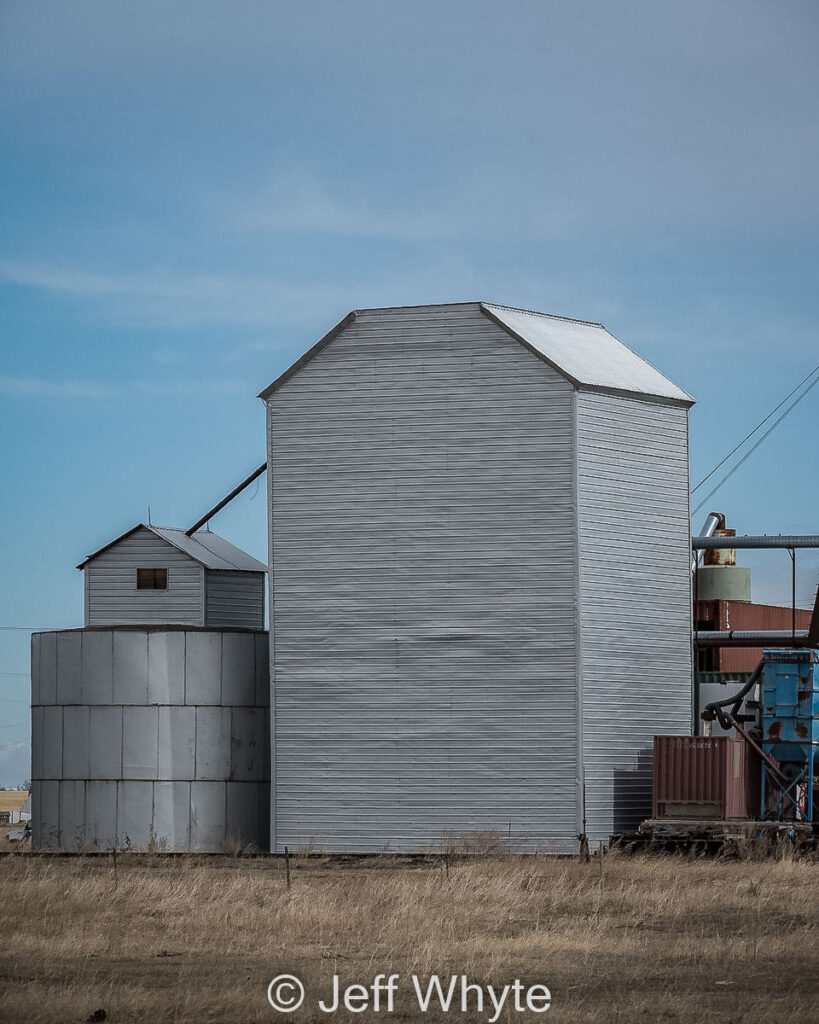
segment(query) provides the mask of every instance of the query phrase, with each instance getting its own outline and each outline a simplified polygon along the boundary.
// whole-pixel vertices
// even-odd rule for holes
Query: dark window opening
[[[165,568],[137,568],[137,589],[142,590],[166,590],[168,586],[168,570]]]

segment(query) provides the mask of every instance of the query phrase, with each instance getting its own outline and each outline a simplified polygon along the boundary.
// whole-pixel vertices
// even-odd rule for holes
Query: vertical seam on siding
[[[689,573],[688,584],[688,597],[689,627],[691,642],[689,647],[690,655],[690,718],[692,735],[696,735],[698,730],[698,723],[695,717],[698,703],[698,696],[695,692],[695,667],[693,603],[693,574]],[[690,410],[686,409],[685,413],[686,425],[686,452],[688,512],[687,520],[688,526],[687,536],[689,556],[687,562],[690,566],[690,539],[692,534],[691,509],[690,464]]]
[[[120,708],[120,727],[119,762],[119,780],[124,782],[124,738],[125,708],[121,703]]]
[[[269,847],[271,852],[275,852],[277,840],[277,769],[276,760],[278,745],[276,741],[276,711],[275,702],[276,684],[275,661],[275,569],[274,546],[274,458],[272,400],[268,399],[266,403],[266,419],[268,462],[267,479],[268,501],[268,651],[268,667],[269,671],[268,688],[268,716],[269,720],[268,755],[270,782],[270,791],[268,804],[269,818]]]
[[[582,630],[582,594],[580,528],[578,410],[578,390],[573,388],[572,399],[572,476],[574,527],[573,531],[575,596],[575,656],[576,678],[576,711],[577,733],[576,737],[577,761],[576,765],[577,809],[577,830],[579,835],[586,831],[584,738],[583,721],[583,653]]]

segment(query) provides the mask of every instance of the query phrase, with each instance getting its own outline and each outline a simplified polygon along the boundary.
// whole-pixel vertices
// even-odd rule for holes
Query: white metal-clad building
[[[139,524],[87,557],[77,568],[84,570],[85,626],[121,625],[130,623],[195,625],[212,628],[227,627],[264,628],[265,565],[216,534],[204,529],[189,537],[184,530]]]
[[[690,546],[688,487],[688,412],[692,398],[597,324],[476,302],[462,304],[359,310],[347,317],[262,393],[268,416],[272,757],[271,849],[311,844],[330,851],[426,850],[463,833],[498,832],[518,849],[576,850],[580,831],[596,839],[635,824],[650,811],[652,736],[691,731]]]

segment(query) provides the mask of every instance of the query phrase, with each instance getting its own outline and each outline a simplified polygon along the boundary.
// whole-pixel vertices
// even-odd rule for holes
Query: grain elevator
[[[194,533],[140,524],[84,560],[85,624],[84,628],[36,633],[32,636],[32,836],[34,848],[89,851],[115,849],[218,852],[235,847],[268,847],[269,781],[268,720],[268,640],[264,625],[264,564],[207,530]]]
[[[270,569],[272,799],[271,850],[311,845],[319,849],[362,852],[434,849],[474,832],[498,834],[517,850],[575,851],[579,833],[596,840],[636,823],[650,811],[653,736],[691,730],[691,601],[688,451],[689,395],[607,332],[602,325],[484,303],[356,310],[260,394],[267,407]]]
[[[140,524],[84,559],[85,627],[35,634],[32,639],[33,839],[38,849],[151,849],[219,851],[236,843],[281,852],[285,847],[356,853],[436,851],[489,834],[519,851],[574,852],[580,835],[594,841],[634,826],[651,811],[652,737],[691,731],[691,548],[688,495],[688,412],[693,399],[599,325],[485,302],[358,310],[350,314],[262,392],[267,414],[267,461],[189,531]],[[269,565],[264,565],[200,526],[267,468]],[[264,588],[268,590],[270,634],[264,628]]]

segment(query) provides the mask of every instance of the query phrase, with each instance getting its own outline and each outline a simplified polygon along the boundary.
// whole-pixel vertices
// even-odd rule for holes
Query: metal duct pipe
[[[218,503],[185,532],[187,536],[192,536],[203,526],[236,497],[251,483],[255,481],[267,468],[267,462],[265,462],[260,466],[236,487],[223,499]]]
[[[713,713],[718,719],[723,728],[727,729],[735,723],[723,720],[725,715],[724,708],[730,708],[728,713],[733,720],[739,715],[743,699],[761,679],[764,667],[764,661],[760,661],[750,678],[739,691],[729,697],[706,704],[704,711]]]
[[[819,535],[763,535],[759,536],[737,536],[729,538],[722,537],[702,536],[692,538],[692,548],[696,550],[717,549],[727,547],[735,549],[758,549],[775,548],[780,549],[819,548]]]
[[[725,526],[725,517],[723,513],[715,512],[711,512],[706,519],[698,538],[711,538],[717,528],[723,529]],[[699,561],[699,556],[695,555],[692,558],[691,570],[692,574],[695,572]]]
[[[764,647],[799,648],[812,646],[808,630],[730,630],[726,631],[694,631],[694,642],[700,647]]]

